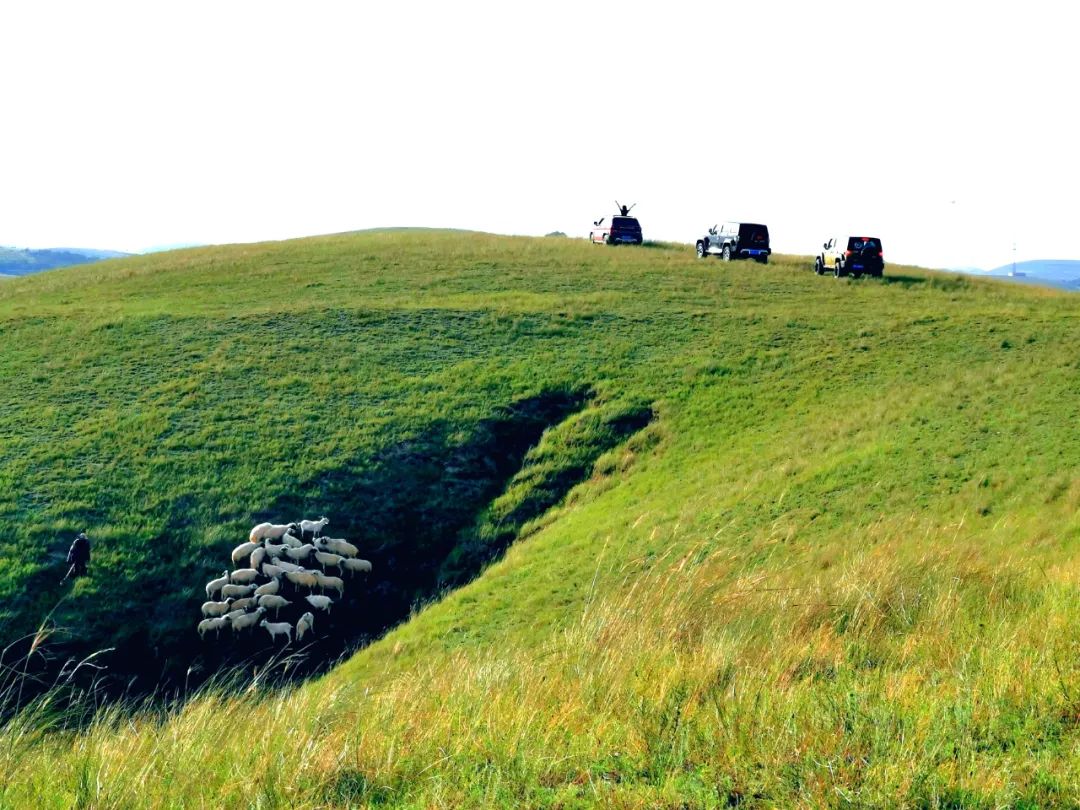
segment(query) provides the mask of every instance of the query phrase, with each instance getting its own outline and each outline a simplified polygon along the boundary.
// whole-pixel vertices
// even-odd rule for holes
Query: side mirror
[[[829,247],[829,243],[827,242],[822,244],[824,249],[828,249]]]

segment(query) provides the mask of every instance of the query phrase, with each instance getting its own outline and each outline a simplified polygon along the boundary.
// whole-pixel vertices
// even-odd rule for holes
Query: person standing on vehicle
[[[89,539],[84,530],[76,536],[68,552],[66,560],[70,566],[67,573],[61,582],[61,584],[71,577],[75,578],[87,575],[91,554],[91,547]]]

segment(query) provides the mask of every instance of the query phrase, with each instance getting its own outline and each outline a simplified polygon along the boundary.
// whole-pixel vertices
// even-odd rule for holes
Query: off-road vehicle
[[[823,244],[823,249],[815,259],[815,272],[820,275],[830,271],[836,277],[851,275],[857,278],[865,273],[877,277],[882,277],[884,265],[882,242],[876,237],[864,236],[833,237]]]
[[[725,261],[740,258],[753,258],[762,263],[767,263],[771,253],[769,232],[767,226],[761,224],[726,222],[719,226],[714,225],[705,236],[696,240],[696,253],[699,258],[704,258],[709,255],[715,255]]]
[[[611,217],[609,222],[605,223],[604,217],[592,222],[589,238],[592,243],[613,245],[624,244],[634,244],[641,245],[643,241],[642,229],[637,218],[629,216],[629,212],[636,204],[628,206],[620,205],[616,200],[616,206],[619,213]]]

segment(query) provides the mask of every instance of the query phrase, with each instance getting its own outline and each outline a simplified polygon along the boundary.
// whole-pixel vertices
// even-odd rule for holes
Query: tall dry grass
[[[897,536],[849,557],[828,577],[794,570],[777,577],[741,574],[730,551],[699,548],[649,561],[600,559],[598,565],[625,572],[620,595],[590,598],[576,620],[552,633],[540,648],[468,649],[388,677],[372,689],[335,675],[300,690],[276,691],[257,683],[237,698],[214,690],[163,717],[122,707],[106,709],[83,731],[43,733],[42,716],[23,712],[5,726],[0,744],[1,799],[10,806],[301,807],[389,805],[417,807],[590,805],[631,807],[755,805],[964,806],[1070,802],[1079,798],[1080,762],[1074,730],[1080,719],[1080,673],[1075,628],[1080,608],[1070,581],[1059,569],[1021,562],[1005,548],[959,538],[939,552]]]

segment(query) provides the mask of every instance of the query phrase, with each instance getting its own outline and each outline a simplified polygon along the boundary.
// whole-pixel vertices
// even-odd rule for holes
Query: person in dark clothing
[[[90,542],[85,532],[80,532],[76,537],[71,546],[67,555],[67,561],[70,567],[62,582],[69,578],[87,575],[88,567],[91,555]]]

